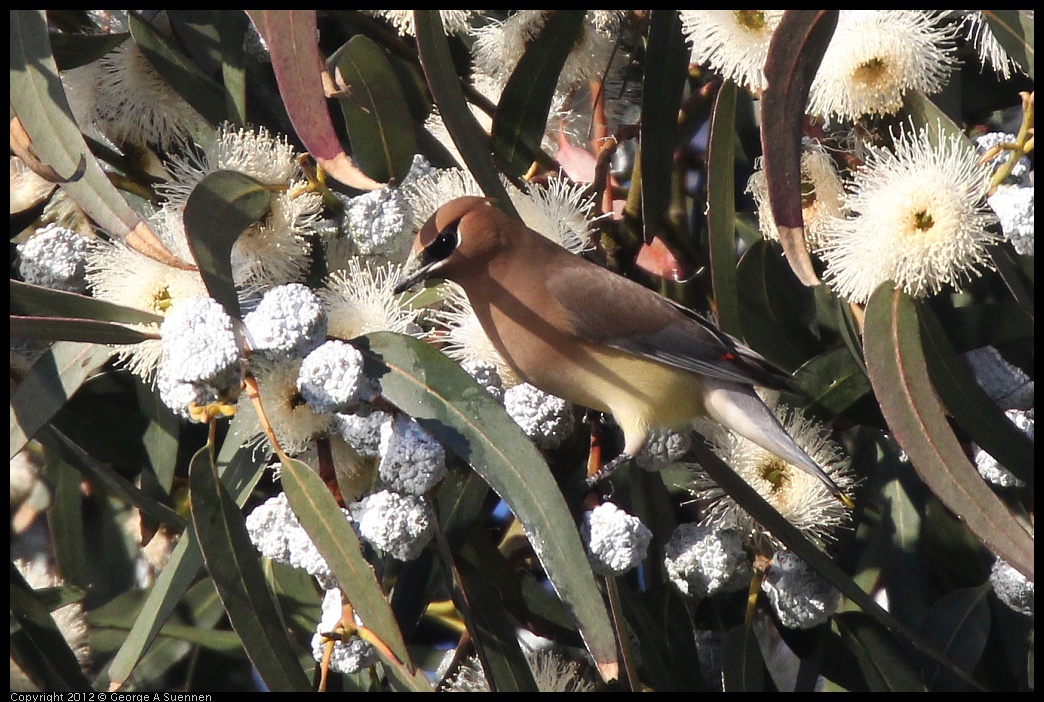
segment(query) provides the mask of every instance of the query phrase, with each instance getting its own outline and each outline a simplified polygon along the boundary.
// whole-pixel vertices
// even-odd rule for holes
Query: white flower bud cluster
[[[360,536],[377,549],[403,561],[413,560],[421,553],[434,533],[429,506],[423,497],[400,494],[387,489],[370,495],[351,505],[351,514],[357,525]]]
[[[241,382],[240,350],[233,327],[232,319],[218,302],[208,297],[197,296],[183,300],[166,316],[160,328],[162,354],[157,381],[162,401],[175,412],[186,417],[190,416],[188,403],[193,402],[198,405],[220,400],[234,400],[238,395]]]
[[[983,155],[992,148],[1000,144],[1015,144],[1016,136],[1012,134],[1003,132],[989,132],[976,137],[974,141],[979,155]],[[1031,163],[1028,157],[1022,156],[1015,165],[1008,177],[1023,185],[1028,176],[1031,168]],[[988,163],[991,171],[995,171],[1006,163],[1012,154],[1011,150],[1001,149],[993,155]]]
[[[1027,615],[1032,615],[1034,611],[1034,583],[1026,578],[1023,574],[1007,563],[999,559],[994,562],[991,569],[990,580],[995,592],[1001,601],[1016,612]]]
[[[646,445],[636,458],[638,465],[648,471],[657,471],[680,460],[691,448],[691,432],[678,432],[658,429],[651,432]]]
[[[336,587],[336,582],[327,564],[289,506],[285,493],[281,493],[254,508],[244,521],[252,543],[262,556],[304,570],[315,577],[322,587],[328,590]],[[350,522],[351,516],[347,510],[341,509],[342,513]]]
[[[547,393],[527,383],[521,383],[506,390],[504,394],[504,404],[508,413],[539,448],[546,449],[554,449],[572,433],[575,424],[571,404],[563,399]]]
[[[697,598],[746,588],[752,575],[747,555],[743,548],[742,533],[735,528],[718,528],[690,523],[682,523],[675,529],[665,547],[665,566],[670,580],[682,593]]]
[[[589,560],[595,572],[602,575],[613,576],[620,575],[635,567],[645,559],[652,534],[639,518],[629,514],[610,502],[605,502],[586,512],[583,521],[580,525],[580,533],[587,550]]]
[[[333,639],[333,648],[328,666],[332,671],[344,674],[355,674],[376,663],[379,659],[376,649],[369,643],[357,636],[351,636],[344,640]],[[342,593],[337,587],[326,591],[322,606],[322,615],[311,641],[313,658],[319,663],[323,660],[325,648],[331,640],[326,637],[335,631],[343,616]],[[355,618],[356,625],[362,625],[356,613]]]
[[[377,457],[381,455],[380,449],[381,431],[383,425],[391,422],[393,416],[384,410],[371,410],[367,412],[339,413],[334,416],[337,429],[346,442],[350,445],[361,455],[367,457]]]
[[[827,582],[805,562],[793,553],[780,550],[774,554],[761,587],[784,627],[795,629],[806,629],[827,622],[830,616],[835,613],[840,603],[840,592]]]
[[[990,483],[1002,487],[1020,487],[1025,484],[1002,465],[991,455],[975,444],[972,444],[972,456],[977,469],[984,479]],[[1008,410],[1004,413],[1022,432],[1028,435],[1031,441],[1034,437],[1034,409],[1026,411],[1014,410]]]
[[[383,482],[391,489],[404,494],[420,496],[432,489],[447,473],[445,448],[414,419],[405,415],[399,415],[381,425],[380,430],[378,474]]]
[[[307,355],[302,362],[297,383],[302,396],[316,413],[331,413],[350,412],[362,403],[371,401],[379,391],[375,382],[364,374],[362,354],[353,346],[343,341],[332,339],[321,344]]]
[[[310,288],[297,282],[273,287],[266,291],[255,309],[244,317],[243,321],[249,338],[252,351],[270,358],[305,355],[325,339],[327,332],[327,318],[320,299]]]
[[[1000,353],[996,347],[986,346],[968,352],[963,355],[980,387],[1004,410],[1012,409],[1027,410],[1034,406],[1034,381],[1020,368],[1008,362]]]
[[[495,364],[477,359],[466,359],[460,362],[461,367],[497,400],[503,403],[505,398],[505,390],[503,381],[498,372]]]
[[[1035,226],[1035,190],[1033,186],[1000,185],[993,194],[988,197],[988,201],[998,218],[1004,237],[1011,242],[1017,253],[1029,256],[1034,256]]]
[[[19,257],[19,273],[25,282],[53,289],[71,292],[83,292],[87,289],[85,276],[88,240],[74,231],[55,224],[51,224],[38,230],[26,241],[17,246]]]

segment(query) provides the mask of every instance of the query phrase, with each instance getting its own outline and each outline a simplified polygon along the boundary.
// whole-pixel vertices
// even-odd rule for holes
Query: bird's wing
[[[667,299],[631,280],[611,273],[578,257],[575,265],[559,266],[546,282],[547,290],[559,311],[556,315],[567,331],[581,338],[645,357],[665,364],[728,381],[761,386],[779,390],[794,390],[789,375],[738,340],[720,330],[698,314]]]

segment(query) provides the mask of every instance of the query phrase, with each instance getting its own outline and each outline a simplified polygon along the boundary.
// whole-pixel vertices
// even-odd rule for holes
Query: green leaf
[[[55,317],[34,317],[11,315],[9,319],[10,332],[13,337],[43,341],[60,341],[118,345],[139,343],[151,339],[157,339],[159,334],[146,332],[119,324],[101,321]]]
[[[406,336],[390,333],[376,333],[354,340],[368,362],[367,376],[379,379],[383,395],[418,421],[430,433],[473,467],[505,502],[524,527],[559,597],[571,608],[585,642],[606,680],[617,676],[616,647],[610,621],[568,507],[545,462],[506,411],[458,365],[430,345]]]
[[[851,354],[845,347],[828,350],[810,360],[794,372],[794,378],[807,396],[811,405],[831,416],[835,416],[842,413],[872,390],[869,381],[863,369],[856,363]]]
[[[390,607],[370,565],[363,556],[360,543],[350,523],[320,477],[305,463],[292,459],[283,463],[281,471],[283,487],[290,505],[302,526],[326,561],[338,583],[367,628],[373,630],[401,661],[408,663],[409,655]]]
[[[884,282],[867,303],[864,336],[868,372],[883,414],[894,436],[910,457],[915,469],[932,492],[999,556],[1028,577],[1032,578],[1034,558],[1033,541],[999,498],[990,490],[967,457],[949,425],[930,378],[921,341],[919,311],[916,302],[889,282]]]
[[[931,380],[946,410],[969,435],[972,440],[1020,479],[1032,490],[1034,482],[1034,442],[1008,419],[1004,412],[979,385],[968,368],[957,356],[939,320],[929,306],[919,306],[921,332]]]
[[[249,22],[245,15],[236,12],[214,11],[220,39],[221,65],[222,77],[226,99],[226,108],[230,121],[239,126],[247,124],[247,78],[245,44]]]
[[[742,334],[742,323],[739,312],[739,301],[737,289],[734,183],[736,85],[727,80],[721,87],[715,100],[711,121],[708,149],[708,167],[707,199],[714,204],[709,209],[707,220],[709,241],[711,274],[719,326],[725,332],[738,336]]]
[[[652,10],[643,73],[641,115],[639,124],[642,213],[646,244],[652,241],[652,232],[667,209],[671,199],[672,181],[676,170],[674,157],[678,144],[678,117],[688,73],[690,52],[682,32],[680,16],[676,10]]]
[[[153,641],[168,618],[178,605],[194,580],[204,561],[193,529],[189,528],[182,535],[165,566],[158,576],[139,615],[135,620],[126,639],[100,678],[108,677],[113,685],[120,686],[129,678],[145,651]],[[264,469],[264,464],[250,439],[255,431],[253,420],[237,417],[231,423],[225,442],[218,456],[218,465],[224,467],[221,473],[222,482],[234,493],[237,504],[244,504]]]
[[[335,80],[341,92],[338,97],[355,160],[366,174],[378,181],[390,181],[401,182],[411,168],[413,157],[417,150],[413,124],[396,75],[382,49],[366,36],[356,35],[331,57],[330,64],[335,69]]]
[[[135,11],[130,11],[128,15],[131,35],[147,59],[155,69],[178,94],[194,109],[209,122],[214,125],[221,123],[226,117],[224,107],[224,91],[220,86],[177,48],[172,41],[155,30],[151,25],[140,18]]]
[[[814,294],[807,288],[799,284],[786,266],[776,247],[769,240],[759,239],[743,255],[737,268],[736,275],[743,338],[749,345],[780,366],[789,370],[800,366],[821,350],[821,345],[809,329],[807,310],[814,308]]]
[[[62,691],[90,691],[90,685],[80,669],[80,665],[47,608],[22,576],[12,562],[10,568],[10,610],[12,618],[22,629],[17,635],[12,635],[12,658],[43,690]]]
[[[583,26],[586,10],[557,10],[552,12],[537,37],[531,42],[513,70],[505,86],[493,118],[491,146],[499,161],[510,176],[518,178],[527,172],[540,150],[552,101],[563,65],[576,43]]]
[[[367,176],[345,155],[335,130],[327,107],[321,76],[322,61],[317,40],[317,19],[315,10],[246,10],[249,16],[268,46],[271,63],[283,102],[298,137],[323,169],[339,181],[349,187],[367,190],[378,189],[382,185]]]
[[[789,264],[802,282],[811,286],[819,283],[805,243],[802,211],[801,140],[809,89],[837,23],[838,10],[787,10],[772,37],[765,63],[766,86],[761,99],[761,137],[764,169],[771,209]]]
[[[199,267],[199,272],[212,297],[222,304],[231,316],[238,318],[240,314],[238,295],[232,275],[231,252],[240,235],[267,214],[271,206],[271,191],[256,179],[236,171],[218,171],[206,175],[195,187],[187,200],[184,211],[185,231],[191,251]]]
[[[189,486],[193,524],[208,569],[234,628],[262,680],[269,689],[275,691],[310,691],[312,686],[297,661],[297,651],[288,637],[273,595],[267,587],[257,552],[249,537],[239,508],[218,478],[216,467],[212,464],[209,447],[204,447],[193,457],[189,471]]]
[[[79,34],[66,32],[57,32],[49,35],[55,62],[60,71],[65,71],[89,64],[101,58],[116,48],[130,37],[129,33],[123,33],[96,35]]]
[[[126,324],[159,324],[163,318],[151,313],[79,294],[56,290],[10,279],[10,297],[11,311],[40,316],[51,316],[115,322]]]
[[[726,632],[722,643],[722,668],[723,690],[727,692],[765,692],[765,666],[753,629],[744,625],[737,625]]]
[[[454,67],[447,39],[437,10],[414,10],[417,44],[421,65],[430,91],[444,123],[466,166],[486,195],[497,200],[499,206],[510,214],[515,214],[514,208],[491,158],[489,137],[476,121],[469,108]]]
[[[177,264],[176,260],[112,184],[98,162],[91,153],[73,117],[50,48],[44,10],[10,10],[10,104],[31,142],[31,149],[39,159],[67,181],[63,183],[63,190],[94,222],[111,234],[160,261]]]
[[[37,360],[12,394],[10,405],[10,443],[11,457],[17,454],[40,429],[47,424],[87,378],[112,357],[112,349],[100,345],[71,342],[56,342]]]
[[[845,612],[835,615],[834,619],[843,639],[855,655],[869,690],[876,692],[925,692],[925,686],[907,651],[900,647],[894,637],[877,622],[863,612]]]
[[[926,639],[936,644],[948,657],[970,674],[974,673],[985,649],[991,625],[990,611],[986,601],[986,596],[990,589],[989,584],[979,587],[958,589],[947,593],[934,603],[918,629]],[[949,671],[932,663],[924,671],[929,690],[935,692],[962,692],[967,690],[967,681],[953,676]]]
[[[1011,58],[1015,60],[1024,71],[1033,79],[1035,66],[1034,35],[1034,29],[1035,25],[1033,12],[1025,10],[981,10],[982,14],[994,36]]]

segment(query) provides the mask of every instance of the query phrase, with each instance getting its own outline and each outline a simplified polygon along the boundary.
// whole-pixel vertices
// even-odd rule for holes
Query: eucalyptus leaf
[[[934,603],[919,628],[925,638],[935,643],[948,657],[967,671],[974,671],[978,665],[986,646],[991,624],[990,612],[986,600],[989,584],[974,588],[963,588],[951,591]],[[948,671],[932,663],[925,671],[925,677],[929,690],[935,692],[961,692],[967,690],[967,682],[954,676]]]
[[[707,198],[713,204],[709,209],[707,222],[710,244],[711,276],[718,316],[718,326],[725,332],[738,336],[742,334],[742,324],[739,312],[739,301],[737,288],[734,178],[736,85],[727,80],[719,90],[712,115],[708,148],[708,171]]]
[[[12,311],[33,316],[49,316],[115,322],[126,324],[160,324],[162,317],[148,312],[80,294],[52,289],[11,279],[9,292]]]
[[[330,62],[334,69],[340,92],[338,97],[352,149],[352,154],[361,169],[375,180],[401,182],[411,168],[413,157],[417,150],[412,121],[407,118],[409,110],[394,71],[380,46],[365,36],[356,35],[331,57]]]
[[[233,278],[231,259],[232,249],[240,236],[269,212],[271,205],[271,191],[256,179],[238,171],[216,171],[205,176],[192,191],[186,203],[184,213],[185,230],[189,245],[199,267],[200,274],[212,297],[223,305],[232,317],[240,317],[238,293]]]
[[[1001,501],[988,487],[964,453],[947,421],[928,373],[920,332],[919,313],[915,302],[887,280],[875,291],[867,305],[864,335],[868,373],[882,411],[893,434],[910,457],[914,467],[933,493],[1000,557],[1032,579],[1034,569],[1033,540]]]

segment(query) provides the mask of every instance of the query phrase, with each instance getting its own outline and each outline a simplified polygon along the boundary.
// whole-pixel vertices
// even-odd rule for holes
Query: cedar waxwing
[[[695,418],[707,416],[765,449],[819,478],[846,506],[852,504],[831,479],[786,432],[779,421],[753,390],[753,385],[779,390],[789,387],[789,376],[751,349],[691,311],[630,280],[570,252],[497,209],[489,199],[462,196],[441,207],[418,232],[398,293],[429,277],[451,280],[463,288],[484,330],[499,353],[520,378],[547,392],[586,408],[612,414],[624,433],[624,451],[592,478],[600,479],[644,448],[651,429],[689,430]]]

